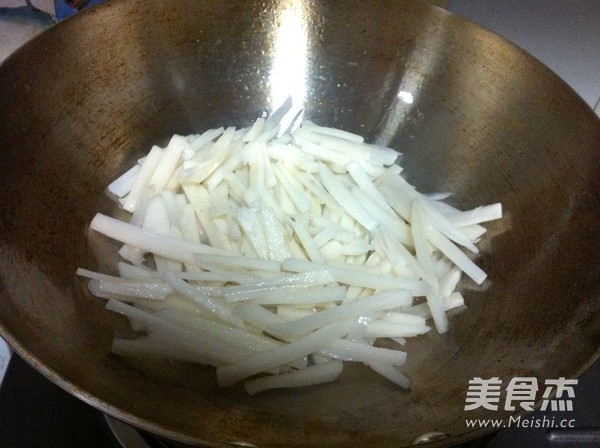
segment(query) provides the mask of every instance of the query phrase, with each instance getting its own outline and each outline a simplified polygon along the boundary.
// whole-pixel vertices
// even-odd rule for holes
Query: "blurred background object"
[[[58,20],[62,20],[86,8],[94,6],[100,3],[105,0],[54,0],[55,9],[55,13]]]

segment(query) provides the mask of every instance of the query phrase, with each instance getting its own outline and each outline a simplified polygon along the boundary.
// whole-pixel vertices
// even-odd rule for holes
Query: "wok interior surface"
[[[0,188],[0,327],[17,352],[55,382],[98,408],[138,426],[173,439],[213,446],[241,440],[259,446],[405,446],[424,433],[439,431],[450,436],[439,444],[455,443],[478,435],[465,427],[464,418],[506,417],[507,411],[463,410],[469,378],[530,376],[543,379],[578,376],[596,357],[600,339],[600,234],[596,231],[600,210],[600,125],[597,118],[563,82],[530,56],[500,38],[448,12],[412,2],[190,1],[111,1],[55,26],[16,53],[0,67]],[[115,212],[104,187],[154,144],[164,144],[172,133],[187,134],[222,125],[244,126],[274,106],[280,93],[300,95],[308,118],[318,123],[345,129],[400,150],[408,180],[424,192],[453,191],[452,204],[465,208],[501,201],[506,217],[489,225],[477,262],[490,276],[481,288],[464,282],[467,309],[451,316],[449,332],[441,337],[433,331],[406,344],[409,355],[404,373],[412,379],[412,391],[403,391],[361,366],[348,367],[334,384],[248,397],[241,388],[219,389],[212,368],[159,360],[118,357],[109,353],[112,337],[127,330],[125,320],[103,309],[103,301],[91,297],[75,274],[77,266],[109,271],[117,245],[85,230],[96,211]]]

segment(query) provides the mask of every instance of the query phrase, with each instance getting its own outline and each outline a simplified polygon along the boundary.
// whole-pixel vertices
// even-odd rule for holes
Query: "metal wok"
[[[443,10],[407,1],[189,1],[127,0],[110,2],[53,27],[10,57],[0,68],[0,329],[17,353],[59,385],[94,406],[132,424],[173,439],[212,446],[242,441],[261,447],[292,446],[404,446],[432,430],[449,435],[439,445],[456,443],[482,434],[465,428],[465,418],[506,417],[507,411],[463,410],[469,378],[529,376],[543,379],[578,376],[597,356],[600,343],[600,232],[600,122],[573,91],[534,58],[495,35]],[[334,384],[248,398],[241,388],[219,389],[212,369],[167,361],[118,357],[109,353],[112,335],[126,330],[125,320],[104,310],[102,301],[91,297],[74,273],[77,267],[108,269],[116,246],[85,231],[95,211],[112,212],[103,188],[154,143],[163,143],[173,133],[190,133],[221,125],[246,125],[287,93],[301,100],[311,120],[357,132],[400,150],[409,180],[425,191],[452,191],[454,204],[465,208],[500,200],[506,212],[504,220],[491,224],[478,262],[491,278],[481,289],[464,282],[467,310],[452,316],[448,335],[430,334],[410,342],[406,373],[412,380],[412,391],[403,391],[359,366],[348,368]]]

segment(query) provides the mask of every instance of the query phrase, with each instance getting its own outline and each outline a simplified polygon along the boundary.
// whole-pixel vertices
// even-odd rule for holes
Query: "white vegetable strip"
[[[377,227],[378,223],[352,196],[350,192],[342,183],[337,180],[335,176],[325,165],[321,164],[319,168],[319,172],[320,178],[325,188],[329,192],[342,208],[346,210],[349,214],[368,230],[372,231]]]
[[[201,233],[199,227],[198,222],[195,215],[195,212],[191,206],[187,206],[183,209],[180,221],[180,227],[183,239],[195,243],[201,243]]]
[[[104,292],[98,288],[98,281],[90,280],[87,284],[88,289],[91,294],[97,297],[107,299],[113,299],[119,301],[140,305],[145,309],[152,310],[163,308],[165,301],[153,299],[119,295]]]
[[[312,315],[316,313],[316,309],[305,309],[295,306],[281,305],[277,305],[277,315],[283,318],[285,322],[289,322],[304,318]],[[279,338],[286,340],[298,339],[294,337],[283,337],[279,334]]]
[[[409,291],[403,290],[397,290],[378,294],[365,298],[342,304],[336,307],[322,311],[292,322],[275,325],[265,330],[275,336],[294,337],[322,327],[333,322],[338,322],[344,320],[354,320],[360,316],[367,315],[376,311],[395,309],[400,306],[405,306],[408,302],[412,301],[412,297]]]
[[[110,281],[113,282],[128,282],[129,280],[125,278],[109,275],[97,272],[82,268],[78,268],[76,271],[76,275],[89,279]],[[148,275],[141,280],[145,280],[152,277],[150,275]],[[149,274],[150,272],[151,271],[144,271]]]
[[[428,205],[428,203],[421,198],[416,198],[421,207],[422,214],[427,215],[429,219],[427,221],[432,223],[432,225],[451,240],[467,248],[473,253],[477,253],[479,252],[476,246],[456,227],[441,213]]]
[[[263,192],[266,186],[265,165],[264,167],[265,159],[262,154],[265,150],[265,143],[255,141],[248,145],[247,144],[246,151],[248,159],[248,184],[249,188],[258,192]]]
[[[209,360],[211,364],[216,366],[233,362],[240,359],[240,351],[219,340],[208,337],[199,338],[197,334],[181,328],[152,314],[126,304],[113,300],[109,300],[106,305],[106,309],[125,315],[131,318],[137,319],[158,332],[165,333],[180,340],[185,344],[194,344],[199,354]]]
[[[373,321],[366,325],[364,333],[364,337],[381,338],[408,337],[412,337],[426,333],[430,331],[429,327],[425,325],[414,326],[412,325],[404,325],[395,323],[378,321]]]
[[[331,382],[340,375],[343,369],[343,363],[338,361],[331,360],[326,362],[313,365],[301,370],[297,370],[286,373],[258,378],[247,382],[244,385],[245,390],[251,395],[268,390],[282,388],[302,387],[306,386]]]
[[[274,111],[272,111],[265,121],[265,129],[278,129],[286,116],[289,115],[292,110],[293,106],[293,101],[291,96],[288,96],[281,105],[277,107]]]
[[[441,296],[446,298],[450,296],[454,292],[461,277],[462,273],[459,268],[454,267],[439,279],[439,287]]]
[[[172,322],[183,328],[186,328],[192,331],[208,335],[232,346],[243,349],[249,353],[247,354],[264,352],[280,346],[282,343],[271,338],[227,325],[199,316],[194,316],[176,309],[163,309],[154,313],[159,317],[163,318]]]
[[[438,255],[437,253],[433,255],[434,263],[434,272],[439,281],[453,268],[453,265],[446,257],[440,256],[438,260]]]
[[[210,195],[209,199],[210,207],[210,216],[212,219],[221,217],[229,212],[228,193],[228,185],[224,182],[219,182],[216,187],[210,190]]]
[[[404,346],[406,343],[407,342],[405,338],[399,337],[401,338],[390,338],[390,340],[391,340],[402,346]]]
[[[235,128],[231,127],[225,130],[212,147],[210,152],[210,156],[206,158],[202,158],[197,165],[183,170],[180,175],[180,183],[200,183],[207,178],[228,158],[233,146],[232,144]]]
[[[370,362],[380,362],[401,367],[406,362],[407,356],[407,352],[382,348],[355,342],[343,339],[340,339],[332,342],[320,351],[320,353],[330,357],[344,361],[359,362],[369,363]]]
[[[290,174],[291,168],[287,168],[286,172],[282,171],[281,166],[273,165],[273,172],[292,200],[301,214],[309,211],[312,205],[312,201],[306,194],[299,184],[294,180],[294,176]]]
[[[408,378],[404,375],[395,367],[389,364],[383,363],[373,362],[366,364],[373,370],[386,378],[396,384],[405,389],[410,389],[410,382]]]
[[[161,281],[135,282],[136,281],[127,282],[125,281],[115,282],[104,280],[93,280],[89,280],[88,287],[96,293],[129,297],[136,297],[157,300],[163,300],[174,291],[168,285]]]
[[[330,241],[334,237],[336,233],[336,229],[332,226],[331,227],[327,227],[321,230],[321,231],[314,235],[313,240],[316,246],[320,248]]]
[[[198,261],[197,265],[207,270],[206,272],[198,273],[194,272],[174,273],[176,277],[186,280],[199,281],[205,281],[216,280],[225,283],[231,282],[238,283],[252,282],[261,277],[256,271],[249,271],[241,269],[231,270],[232,269],[227,270],[213,264],[207,263],[202,263],[202,261]],[[205,277],[209,275],[212,276],[212,279]]]
[[[292,200],[286,190],[281,184],[277,184],[275,191],[275,198],[281,209],[283,213],[287,216],[294,217],[299,214]]]
[[[360,236],[359,232],[352,231],[341,228],[339,225],[334,223],[328,219],[320,215],[316,215],[318,216],[311,217],[311,224],[317,229],[322,229],[322,231],[326,229],[333,229],[333,237],[341,243],[347,243],[354,240],[361,237]]]
[[[381,207],[390,212],[394,211],[388,202],[378,189],[374,186],[372,179],[362,168],[357,162],[352,161],[345,166],[354,181],[357,185]]]
[[[152,197],[145,205],[145,211],[141,229],[163,236],[173,236],[167,206],[167,200],[166,196],[158,195]],[[157,271],[161,272],[168,271],[176,271],[181,270],[181,265],[179,261],[170,260],[156,254],[154,258]],[[176,236],[175,239],[181,239]]]
[[[195,256],[198,254],[220,254],[227,253],[222,250],[203,244],[195,244],[146,231],[138,227],[111,217],[98,213],[93,219],[90,224],[90,228],[109,237],[129,245],[134,246],[144,251],[159,255],[167,258],[193,264],[196,260]]]
[[[124,262],[118,262],[118,269],[120,277],[114,277],[117,278],[143,280],[151,278],[159,278],[160,274],[147,268],[143,266],[132,265]],[[77,270],[77,275],[87,276],[81,273],[82,269],[81,268]]]
[[[487,274],[472,261],[449,240],[437,230],[433,228],[429,228],[424,230],[430,242],[435,246],[464,272],[468,276],[479,285],[484,281],[487,276]]]
[[[123,209],[132,213],[136,210],[140,203],[144,198],[145,191],[148,183],[157,166],[161,159],[163,150],[159,146],[154,146],[150,151],[143,162],[137,175],[131,187],[130,193],[121,200]]]
[[[252,303],[246,303],[233,310],[232,314],[245,322],[258,328],[262,331],[266,328],[279,323],[286,322],[283,318],[259,305]]]
[[[226,249],[229,250],[231,246],[228,240],[218,229],[215,224],[210,218],[210,208],[209,193],[204,187],[194,184],[188,184],[181,186],[189,202],[193,208],[200,223],[210,243],[213,247]]]
[[[361,189],[355,188],[352,193],[365,209],[369,213],[379,222],[379,226],[385,226],[399,243],[405,243],[409,240],[407,238],[408,230],[408,225],[396,215],[392,210],[391,214],[387,212],[376,203],[367,195]]]
[[[263,280],[252,283],[245,283],[241,285],[225,287],[224,292],[224,298],[235,298],[239,297],[246,298],[257,297],[264,291],[272,290],[284,286],[311,286],[322,285],[333,282],[334,278],[328,270],[317,270],[279,276],[273,279]]]
[[[209,296],[183,280],[176,277],[171,273],[167,272],[164,276],[166,282],[173,290],[188,298],[213,315],[224,322],[230,323],[237,327],[243,327],[243,321],[231,315],[232,308],[227,304]]]
[[[210,142],[217,138],[225,131],[224,127],[219,127],[221,128],[207,130],[202,134],[196,137],[192,140],[189,143],[190,150],[185,152],[184,154],[194,154],[201,148]]]
[[[180,157],[184,150],[188,145],[187,138],[179,135],[174,135],[171,139],[168,145],[164,150],[161,158],[152,176],[149,181],[149,183],[153,188],[155,194],[163,191],[173,173],[177,167]]]
[[[298,179],[308,191],[312,193],[314,197],[319,202],[323,204],[330,210],[342,214],[343,210],[333,197],[331,196],[323,186],[316,181],[314,177],[304,173],[298,173]],[[319,171],[320,164],[316,164],[316,171]]]
[[[134,339],[128,339],[114,338],[112,344],[112,352],[118,355],[133,356],[156,357],[184,361],[210,365],[214,365],[215,361],[210,358],[203,352],[198,353],[195,344],[188,343],[181,340],[162,335],[152,334],[151,335]]]
[[[384,147],[364,144],[358,144],[342,139],[331,136],[309,132],[306,128],[300,128],[293,134],[294,140],[298,142],[303,149],[309,152],[314,153],[316,157],[340,166],[343,166],[352,160],[356,160],[370,174],[377,175],[381,174],[381,169],[383,165],[389,165],[394,163],[398,155],[396,151]]]
[[[424,232],[432,226],[426,226],[423,215],[423,209],[419,201],[415,200],[412,206],[412,224],[411,229],[417,257],[418,260],[423,267],[426,275],[426,279],[430,285],[430,290],[426,297],[437,331],[441,334],[446,332],[448,327],[448,321],[442,306],[442,302],[439,293],[439,282],[435,272],[435,267],[430,248]],[[403,336],[405,335],[399,334],[396,336]]]
[[[251,142],[257,138],[265,129],[265,119],[261,117],[256,119],[252,126],[244,136],[242,140],[245,142]]]
[[[447,215],[447,219],[455,225],[461,227],[482,223],[502,218],[502,207],[500,203],[490,204],[492,205],[483,206],[470,210]]]
[[[269,250],[267,240],[262,230],[260,223],[259,223],[256,211],[248,208],[242,208],[237,211],[236,218],[241,228],[253,247],[259,259],[269,259]]]
[[[388,258],[395,264],[402,264],[406,263],[411,270],[420,278],[424,278],[427,276],[425,268],[419,263],[414,255],[400,242],[392,238],[390,232],[388,232],[386,226],[381,229],[380,235],[385,243],[384,249]]]
[[[451,194],[453,193],[446,192],[444,193],[433,193],[425,195],[425,197],[431,200],[433,206],[437,206],[435,205],[438,204],[442,203],[441,201],[446,199],[453,195]]]
[[[318,169],[318,164],[311,155],[301,152],[294,146],[277,143],[272,143],[267,146],[267,153],[270,159],[275,162],[279,162],[296,167],[302,171],[311,172],[316,172]]]
[[[198,260],[203,266],[217,265],[226,268],[239,268],[248,270],[278,272],[280,272],[281,263],[277,261],[250,257],[227,255],[218,255],[205,253],[201,255]]]
[[[284,230],[277,218],[271,207],[265,207],[261,209],[261,217],[265,232],[267,236],[267,241],[269,252],[269,258],[278,261],[282,261],[285,259],[290,257],[291,255],[286,243],[286,238],[284,234]]]
[[[351,325],[349,322],[337,322],[325,326],[296,341],[281,346],[268,352],[257,355],[234,364],[220,367],[217,368],[217,377],[220,385],[224,386],[233,384],[242,379],[268,370],[293,361],[308,355],[331,343],[331,341],[338,339],[346,334]]]
[[[90,228],[95,231],[121,242],[138,248],[146,252],[150,252],[172,260],[182,261],[186,263],[194,263],[196,254],[220,254],[227,253],[222,250],[202,244],[192,244],[188,242],[146,231],[138,227],[111,217],[98,213],[94,218],[90,224]]]
[[[124,197],[126,195],[130,192],[136,178],[140,170],[140,164],[135,165],[111,183],[108,187],[108,191],[120,198]]]
[[[412,202],[418,194],[415,189],[404,180],[401,176],[389,175],[384,175],[379,180],[378,187],[385,199],[396,212],[400,216],[407,221],[410,222],[410,211]]]
[[[363,143],[364,139],[362,136],[339,129],[335,128],[319,126],[312,122],[308,120],[304,120],[302,124],[302,128],[311,132],[323,135],[330,136],[356,143]]]
[[[401,325],[414,326],[422,326],[426,325],[425,318],[411,314],[399,312],[387,312],[380,321],[387,322]]]
[[[460,228],[463,233],[470,239],[475,242],[478,242],[479,237],[481,237],[487,230],[486,228],[478,224],[471,224],[473,225],[464,226]]]
[[[279,304],[296,305],[300,306],[305,305],[321,305],[325,303],[342,301],[346,295],[347,288],[340,286],[329,286],[325,287],[319,286],[307,286],[297,287],[281,287],[270,291],[266,291],[261,295],[256,298],[252,299],[253,303],[265,305],[275,305]]]
[[[370,244],[358,241],[349,242],[349,243],[342,244],[337,241],[330,241],[330,243],[334,242],[340,245],[340,254],[348,256],[355,256],[368,253],[369,251],[373,250],[373,246]]]
[[[321,269],[328,270],[333,276],[337,282],[355,286],[360,286],[366,288],[380,289],[385,290],[406,289],[410,291],[413,296],[424,296],[429,290],[428,285],[424,282],[417,280],[405,279],[389,275],[374,274],[351,268],[321,264],[292,258],[283,261],[283,269],[293,272],[303,272]]]
[[[363,159],[377,165],[391,165],[395,162],[399,154],[398,152],[392,149],[376,145],[360,145],[353,143],[347,143],[335,137],[330,137],[326,138],[322,138],[320,142],[324,147],[328,148],[348,154],[350,154],[353,159]]]
[[[441,200],[437,200],[434,196],[436,194],[430,194],[425,196],[430,200],[430,205],[437,210],[446,216],[454,214],[461,212],[461,210]]]
[[[320,249],[322,254],[324,259],[330,262],[333,262],[337,260],[343,260],[343,255],[342,246],[339,241],[329,241],[323,245]]]
[[[304,224],[304,223],[297,221],[292,221],[292,226],[294,231],[307,254],[310,259],[315,262],[320,263],[325,263],[325,259],[320,252],[319,249],[310,233]]]
[[[349,156],[321,146],[305,138],[311,136],[306,134],[301,133],[302,129],[299,129],[294,136],[294,142],[305,152],[313,156],[317,160],[323,162],[327,162],[341,166],[344,166],[353,159]]]
[[[444,300],[442,305],[445,311],[464,306],[464,299],[462,295],[458,291],[454,291],[449,297]],[[432,317],[428,303],[421,303],[408,308],[402,310],[406,313],[417,315],[427,319],[431,319]]]

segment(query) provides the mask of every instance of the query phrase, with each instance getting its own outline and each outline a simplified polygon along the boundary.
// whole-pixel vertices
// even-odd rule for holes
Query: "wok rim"
[[[164,437],[177,442],[194,445],[200,444],[216,447],[235,447],[233,443],[211,441],[168,429],[154,421],[141,417],[112,405],[108,402],[84,390],[44,364],[41,360],[32,353],[8,330],[0,320],[0,334],[6,341],[14,352],[52,383],[101,412],[109,415],[142,430],[150,432],[160,437]],[[541,68],[557,79],[570,91],[570,95],[577,98],[582,113],[591,114],[595,119],[598,128],[600,128],[600,117],[572,86],[568,84],[545,64],[511,41],[486,27],[435,5],[419,3],[419,8],[430,10],[435,10],[437,14],[443,14],[468,23],[501,40],[504,45],[509,45],[513,51],[517,51],[534,61]],[[78,22],[93,14],[101,14],[103,10],[111,9],[124,1],[109,0],[104,3],[89,8],[69,17],[38,34],[14,51],[0,63],[0,77],[5,68],[38,44],[48,33],[60,33],[63,28],[74,21]],[[449,441],[453,444],[467,442],[492,433],[496,429],[484,428],[479,428],[423,445],[429,447],[448,446]],[[578,368],[575,377],[579,377],[595,363],[600,360],[600,345],[595,352],[582,366]],[[507,415],[503,418],[527,414],[522,410]],[[539,398],[533,407],[538,408],[544,399]],[[131,3],[138,2],[138,0],[126,0]]]

